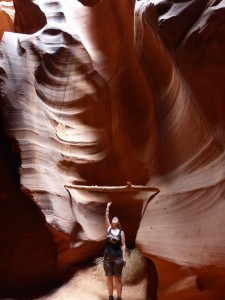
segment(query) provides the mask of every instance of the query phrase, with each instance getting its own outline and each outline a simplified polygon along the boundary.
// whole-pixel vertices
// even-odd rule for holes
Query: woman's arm
[[[113,202],[109,202],[108,204],[107,202],[107,205],[105,213],[105,224],[107,231],[108,229],[111,225],[109,219],[109,209],[112,203]]]
[[[126,250],[125,235],[123,231],[121,233],[121,244],[122,254],[124,265],[126,264]]]

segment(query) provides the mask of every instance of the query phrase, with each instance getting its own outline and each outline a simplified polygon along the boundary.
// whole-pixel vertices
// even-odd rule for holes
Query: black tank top
[[[111,226],[107,233],[107,243],[105,251],[105,254],[109,254],[115,256],[120,257],[122,256],[121,243],[121,231],[120,229],[118,235],[114,235],[111,230],[112,229]]]

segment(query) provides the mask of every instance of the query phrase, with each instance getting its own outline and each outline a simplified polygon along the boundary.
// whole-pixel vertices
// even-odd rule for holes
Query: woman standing
[[[105,273],[107,277],[107,284],[109,296],[109,300],[114,300],[113,293],[113,281],[114,279],[117,292],[117,300],[122,300],[121,296],[122,292],[122,284],[121,280],[122,270],[125,265],[126,261],[126,254],[125,235],[120,226],[119,220],[117,217],[113,217],[111,224],[109,218],[109,210],[112,203],[110,201],[107,205],[105,216],[105,220],[107,232],[107,243],[106,248],[104,254],[104,267]]]

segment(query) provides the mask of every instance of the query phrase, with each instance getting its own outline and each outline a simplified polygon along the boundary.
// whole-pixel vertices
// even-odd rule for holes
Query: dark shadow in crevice
[[[32,34],[40,30],[47,24],[47,20],[45,15],[39,7],[39,6],[35,4],[30,0],[24,0],[22,1],[18,0],[14,0],[15,15],[14,24],[14,29],[16,33],[31,34]]]
[[[33,200],[23,193],[20,188],[20,182],[19,169],[21,162],[16,142],[7,136],[2,114],[0,112],[0,208],[0,234],[1,238],[0,257],[0,299],[12,298],[24,300],[32,298],[26,295],[35,291],[39,292],[58,281],[56,269],[57,251],[55,243],[52,236],[47,227],[44,216]],[[14,148],[12,151],[12,144]]]
[[[154,263],[150,258],[146,258],[146,273],[147,281],[146,296],[145,300],[156,300],[158,299],[157,295],[158,285],[159,284],[158,275],[156,267]]]

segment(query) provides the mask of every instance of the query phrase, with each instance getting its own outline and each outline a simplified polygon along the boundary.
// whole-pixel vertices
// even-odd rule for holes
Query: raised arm
[[[112,203],[113,202],[109,202],[108,204],[107,202],[107,205],[105,213],[105,224],[107,231],[110,226],[109,215],[109,210]]]

